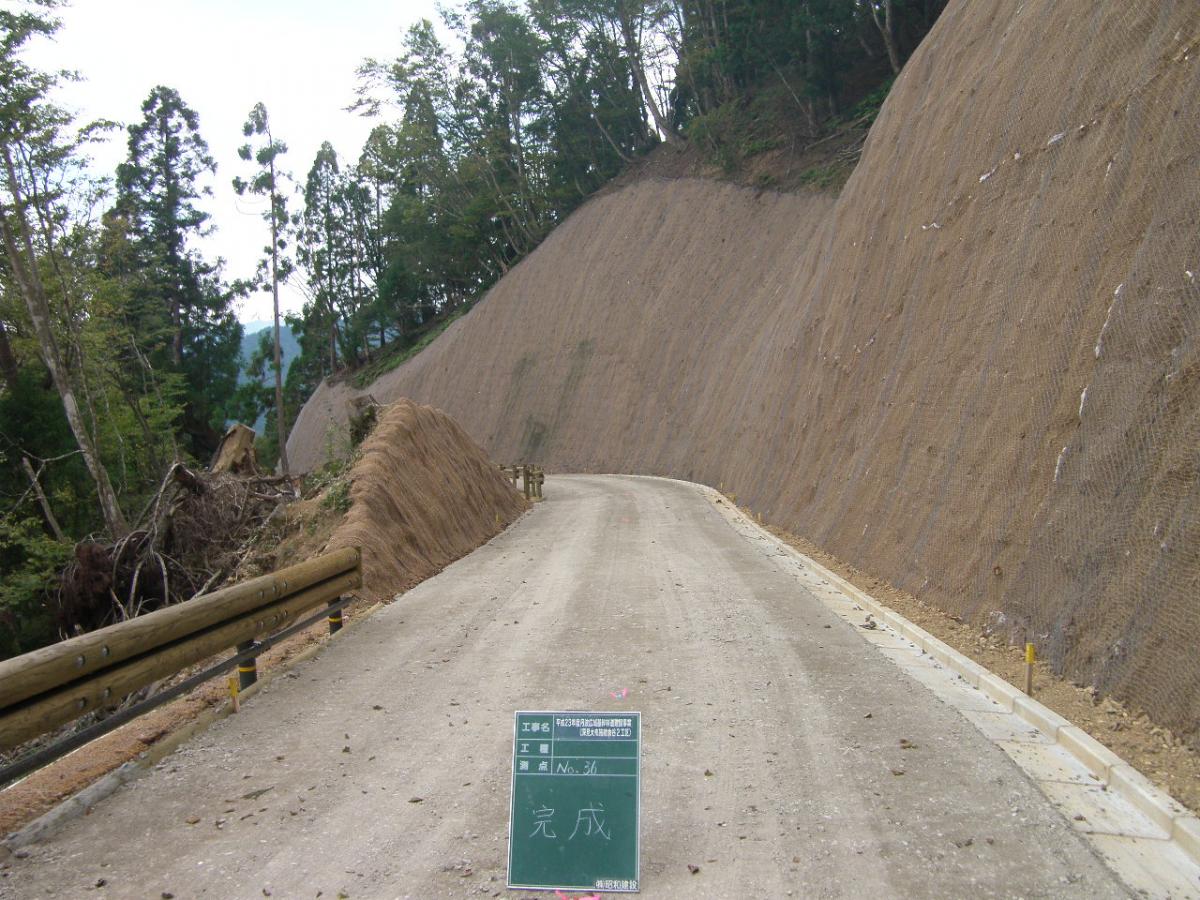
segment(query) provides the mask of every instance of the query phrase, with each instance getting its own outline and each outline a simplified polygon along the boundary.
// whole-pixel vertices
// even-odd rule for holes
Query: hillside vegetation
[[[638,472],[689,478],[723,487],[768,519],[951,613],[1017,641],[1032,640],[1060,673],[1128,700],[1194,740],[1200,737],[1200,657],[1194,652],[1195,590],[1200,578],[1198,334],[1200,330],[1200,196],[1196,192],[1200,81],[1200,9],[1185,0],[1092,5],[1039,1],[955,0],[902,71],[866,141],[861,160],[840,195],[772,193],[704,180],[647,178],[590,201],[427,349],[366,389],[381,401],[402,395],[446,409],[496,458],[532,460],[560,470]],[[288,443],[298,466],[320,463],[326,429],[341,426],[352,386],[326,384],[304,408]]]
[[[206,120],[174,86],[155,84],[130,123],[92,120],[62,103],[63,91],[86,77],[53,39],[79,21],[60,0],[13,0],[0,9],[0,492],[0,655],[28,650],[60,636],[53,619],[61,600],[55,573],[89,547],[145,542],[167,473],[208,463],[230,421],[261,424],[256,457],[265,469],[292,475],[285,439],[297,409],[324,378],[362,385],[417,354],[590,197],[642,165],[664,144],[677,154],[675,164],[711,168],[758,185],[839,184],[853,167],[865,128],[892,78],[935,21],[944,0],[461,0],[439,9],[439,22],[406,19],[390,53],[362,59],[350,77],[344,106],[370,120],[363,146],[341,156],[326,133],[311,160],[289,154],[288,118],[273,118],[260,92],[272,87],[248,56],[228,73],[248,111],[220,160],[206,142]],[[263,248],[249,277],[231,279],[207,242],[225,221],[214,206],[214,185],[224,182],[239,201],[235,213],[253,211]],[[190,11],[176,10],[145,24],[156,36],[117,29],[94,41],[112,58],[143,55],[137,42],[171,44]],[[245,350],[236,308],[256,290],[272,298],[271,339]],[[219,23],[233,33],[256,33],[265,21],[246,9],[230,7]],[[807,166],[803,152],[813,144],[838,151],[835,166]],[[110,141],[123,161],[100,172],[92,151]],[[368,12],[345,19],[366,40],[373,36]],[[769,172],[781,153],[802,163],[777,178]],[[281,284],[305,299],[298,310],[281,308]],[[299,351],[286,367],[280,319]],[[295,22],[310,28],[318,11],[297,9]],[[171,603],[170,591],[154,589],[150,604]],[[295,66],[299,50],[279,61]]]

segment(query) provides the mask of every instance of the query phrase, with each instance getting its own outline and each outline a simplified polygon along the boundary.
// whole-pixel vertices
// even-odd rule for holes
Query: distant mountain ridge
[[[243,324],[244,331],[240,349],[238,381],[238,385],[247,384],[250,380],[246,372],[246,367],[262,336],[266,336],[269,347],[273,339],[273,323],[252,322]],[[289,326],[281,323],[280,334],[281,360],[285,379],[292,362],[300,353],[299,343]],[[264,412],[251,426],[261,435],[265,425],[266,417]],[[272,367],[268,364],[266,370],[267,382],[273,384]]]
[[[248,381],[245,369],[264,332],[268,337],[268,341],[272,340],[273,323],[257,321],[243,324],[244,330],[239,359],[239,385]],[[300,353],[299,343],[289,326],[281,323],[280,335],[283,372],[285,379],[291,363]]]

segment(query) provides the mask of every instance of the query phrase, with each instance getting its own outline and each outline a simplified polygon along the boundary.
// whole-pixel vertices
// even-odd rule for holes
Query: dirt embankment
[[[349,510],[329,541],[328,550],[357,545],[363,549],[364,593],[369,599],[387,600],[441,570],[447,564],[473,550],[507,526],[528,507],[524,499],[459,425],[441,411],[403,399],[385,408],[350,473]]]
[[[351,621],[365,611],[368,602],[390,600],[492,538],[528,508],[525,500],[458,425],[441,411],[403,400],[381,410],[377,424],[347,476],[333,480],[323,491],[293,504],[283,540],[274,541],[254,567],[263,571],[292,565],[321,552],[347,546],[362,546],[364,574],[362,601],[349,607]],[[0,792],[0,836],[19,828],[111,770],[140,755],[227,698],[224,677],[216,678]],[[259,672],[286,666],[292,658],[327,639],[327,627],[322,623],[291,638],[259,657]],[[348,509],[342,514],[343,501],[335,493],[344,489],[349,480]]]
[[[1049,0],[956,0],[902,73],[869,136],[858,168],[839,197],[761,192],[699,180],[647,180],[597,198],[576,213],[431,348],[369,388],[380,399],[408,396],[446,408],[496,458],[536,461],[560,469],[673,475],[725,487],[755,511],[859,568],[950,613],[1016,641],[1032,640],[1057,671],[1134,703],[1160,722],[1200,741],[1200,654],[1195,653],[1200,552],[1200,198],[1195,188],[1200,170],[1200,9],[1190,0],[1095,4]],[[327,423],[344,421],[348,387],[326,386],[306,406],[289,441],[289,455],[301,467],[319,462]]]

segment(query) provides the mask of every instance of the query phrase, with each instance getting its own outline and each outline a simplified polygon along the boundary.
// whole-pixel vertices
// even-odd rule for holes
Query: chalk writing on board
[[[509,887],[567,891],[635,891],[639,890],[640,804],[640,753],[641,719],[637,711],[518,711],[515,717],[509,839]]]
[[[557,836],[550,828],[552,821],[554,810],[543,807],[533,811],[535,819],[535,828],[529,837],[541,836],[548,839],[555,839]]]
[[[606,840],[611,840],[611,834],[605,831],[604,824],[604,809],[602,803],[596,803],[591,806],[579,810],[574,829],[568,840],[573,840],[579,832],[581,827],[584,829],[583,837],[599,836]]]

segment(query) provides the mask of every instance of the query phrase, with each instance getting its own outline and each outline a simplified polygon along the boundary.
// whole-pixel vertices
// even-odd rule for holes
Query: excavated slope
[[[1200,7],[1192,0],[1092,4],[1081,0],[953,1],[898,80],[841,197],[761,193],[705,181],[643,182],[590,201],[428,350],[369,388],[379,400],[408,396],[446,408],[496,459],[537,461],[559,470],[649,472],[723,485],[756,510],[853,564],[956,614],[1034,640],[1060,670],[1131,700],[1194,738],[1200,718],[1200,655],[1194,652],[1200,565],[1198,323],[1200,312]],[[325,385],[303,410],[288,449],[299,467],[319,463],[327,427],[345,421],[346,385]]]
[[[350,508],[329,542],[329,549],[358,545],[363,550],[363,595],[375,600],[386,600],[430,576],[491,538],[526,510],[526,502],[472,440],[450,417],[438,410],[403,399],[381,411],[377,425],[362,445],[360,457],[351,470]]]

